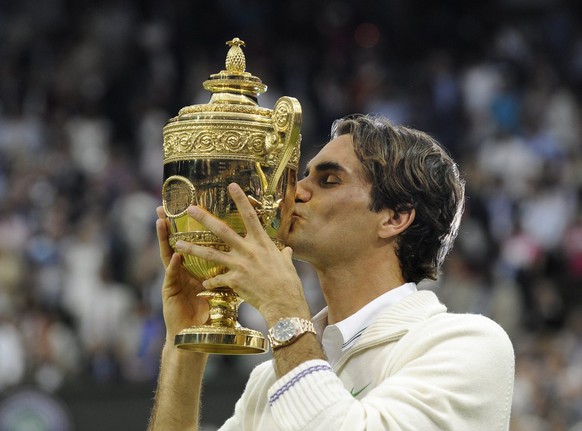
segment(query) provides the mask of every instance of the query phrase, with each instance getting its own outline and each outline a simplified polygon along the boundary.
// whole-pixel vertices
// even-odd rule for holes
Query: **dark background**
[[[155,207],[161,202],[161,126],[183,106],[209,100],[200,83],[223,68],[227,41],[236,36],[246,41],[247,69],[270,87],[258,102],[270,108],[282,94],[297,97],[303,105],[303,164],[327,141],[332,120],[354,112],[374,112],[432,134],[450,150],[467,179],[467,208],[457,245],[447,261],[439,283],[428,284],[453,311],[484,313],[499,322],[513,338],[517,359],[512,431],[578,430],[582,423],[582,116],[582,22],[580,2],[551,0],[495,0],[484,2],[391,0],[387,1],[173,1],[3,0],[0,4],[0,431],[27,429],[68,429],[59,424],[58,405],[65,409],[77,430],[144,429],[149,415],[164,332],[159,294],[162,276],[154,233]],[[207,372],[203,422],[211,429],[229,415],[253,364],[265,358],[213,357]],[[314,313],[323,305],[310,269],[298,264]],[[246,307],[240,316],[245,324],[264,329],[260,317]]]

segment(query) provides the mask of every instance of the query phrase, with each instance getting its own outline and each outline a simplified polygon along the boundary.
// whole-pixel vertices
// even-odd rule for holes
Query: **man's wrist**
[[[174,337],[167,337],[165,343],[163,347],[162,354],[163,358],[166,358],[174,363],[188,362],[205,364],[208,354],[200,352],[178,348],[174,343]]]
[[[273,350],[273,356],[275,360],[275,366],[277,375],[280,377],[286,374],[300,364],[309,360],[317,359],[326,360],[322,347],[315,334],[309,332],[301,336],[294,342],[284,347]]]
[[[296,305],[287,303],[279,305],[270,304],[261,310],[259,310],[266,321],[267,327],[271,327],[279,321],[280,319],[290,317],[296,317],[308,320],[312,317],[309,309],[307,305]]]
[[[295,342],[300,337],[307,333],[311,333],[316,334],[315,328],[310,320],[297,317],[280,318],[268,331],[268,336],[272,349],[274,350],[281,347],[287,346]]]

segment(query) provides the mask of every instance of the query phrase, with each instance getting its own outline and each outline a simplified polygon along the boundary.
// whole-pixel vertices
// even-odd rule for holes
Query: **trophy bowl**
[[[259,79],[245,71],[246,62],[242,47],[245,43],[237,38],[226,43],[230,46],[226,59],[226,69],[209,77],[202,85],[213,94],[207,104],[187,106],[181,109],[176,117],[170,119],[163,128],[163,150],[164,180],[162,188],[163,206],[170,225],[169,242],[174,249],[178,239],[227,252],[229,246],[186,213],[189,205],[197,205],[221,219],[242,236],[246,235],[245,227],[236,206],[228,194],[227,186],[234,182],[240,185],[253,205],[264,229],[280,250],[284,247],[294,201],[300,146],[301,106],[295,98],[285,96],[279,99],[272,110],[258,106],[257,96],[268,88]],[[238,322],[238,310],[241,300],[231,288],[225,286],[199,293],[209,301],[209,320],[203,325],[185,328],[175,337],[175,344],[180,348],[207,353],[228,354],[253,354],[266,352],[269,346],[262,332],[242,327]],[[222,265],[190,255],[182,255],[183,266],[198,280],[208,279],[226,271]]]

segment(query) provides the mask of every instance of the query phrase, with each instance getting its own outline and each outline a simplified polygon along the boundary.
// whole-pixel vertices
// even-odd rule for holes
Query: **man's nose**
[[[310,192],[309,192],[307,187],[306,186],[306,180],[305,178],[297,182],[295,197],[295,202],[306,202],[310,197]]]

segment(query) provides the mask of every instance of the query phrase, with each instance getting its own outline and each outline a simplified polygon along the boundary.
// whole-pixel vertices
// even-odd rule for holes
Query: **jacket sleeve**
[[[390,360],[376,368],[384,370],[377,385],[360,400],[354,398],[325,361],[310,361],[302,364],[269,387],[268,401],[273,417],[280,430],[289,431],[341,430],[345,431],[372,430],[408,431],[419,430],[499,431],[508,429],[514,377],[514,358],[512,345],[504,331],[495,323],[483,316],[465,315],[461,318],[445,315],[437,320],[431,320],[412,330],[397,343]]]
[[[267,392],[269,388],[276,380],[274,369],[271,361],[267,361],[255,367],[251,373],[244,391],[241,397],[237,402],[235,406],[233,415],[218,429],[221,431],[237,431],[256,430],[263,429],[264,415],[268,414],[267,407]]]

